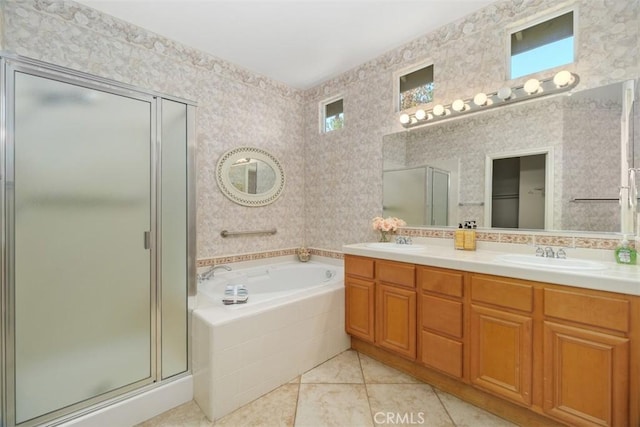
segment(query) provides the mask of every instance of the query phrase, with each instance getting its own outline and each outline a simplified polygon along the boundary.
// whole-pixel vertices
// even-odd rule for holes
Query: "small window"
[[[338,100],[328,103],[324,105],[324,127],[323,125],[324,132],[328,132],[336,130],[344,127],[344,118],[343,103],[343,99],[338,99]]]
[[[574,13],[572,11],[510,34],[510,75],[511,79],[574,62]]]
[[[434,81],[433,76],[433,65],[429,65],[399,77],[399,108],[401,111],[423,104],[427,104],[433,100]]]

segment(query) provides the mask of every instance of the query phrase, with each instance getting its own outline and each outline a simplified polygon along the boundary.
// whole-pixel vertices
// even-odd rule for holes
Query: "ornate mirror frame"
[[[266,151],[259,148],[251,147],[239,147],[230,150],[223,154],[217,163],[216,172],[216,179],[219,187],[224,195],[231,200],[243,206],[264,206],[274,202],[282,193],[285,185],[285,175],[281,164],[273,155]],[[239,160],[245,158],[249,158],[259,160],[264,162],[271,167],[275,175],[275,182],[271,189],[265,192],[254,194],[243,192],[234,186],[230,179],[229,171],[233,164]]]

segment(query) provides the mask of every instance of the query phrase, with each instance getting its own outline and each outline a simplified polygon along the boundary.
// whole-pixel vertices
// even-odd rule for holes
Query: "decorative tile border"
[[[607,238],[553,235],[554,234],[529,234],[521,232],[510,232],[502,230],[498,232],[486,231],[477,231],[476,237],[478,241],[515,244],[534,245],[557,246],[571,248],[614,250],[621,241],[616,238]],[[398,234],[406,236],[436,238],[453,239],[454,233],[454,229],[412,228],[406,227],[398,230]],[[636,243],[631,240],[630,245],[635,247]]]
[[[258,260],[286,256],[296,255],[298,248],[289,248],[289,249],[243,254],[234,255],[201,259],[197,260],[196,265],[197,268],[225,264]],[[343,253],[341,252],[321,249],[309,248],[311,255],[320,256],[335,259],[343,259]]]
[[[197,260],[196,267],[204,267],[222,264],[251,261],[270,258],[293,255],[296,255],[297,248],[289,248],[289,249],[243,254],[234,255],[201,259]]]
[[[309,249],[311,254],[313,255],[320,256],[328,258],[337,259],[344,259],[344,255],[342,252],[336,251],[327,250],[323,249],[318,249],[313,248]]]
[[[477,241],[531,245],[554,246],[569,248],[612,250],[618,246],[620,240],[611,238],[594,238],[567,236],[513,233],[503,231],[497,232],[478,231],[476,237]],[[299,247],[286,249],[202,259],[197,260],[197,268],[222,264],[226,264],[295,255]],[[397,234],[403,236],[433,238],[454,239],[454,229],[445,229],[403,228],[398,230]],[[344,254],[340,251],[315,248],[308,248],[311,255],[319,256],[334,259],[344,259]],[[630,245],[635,248],[637,244],[631,240]]]

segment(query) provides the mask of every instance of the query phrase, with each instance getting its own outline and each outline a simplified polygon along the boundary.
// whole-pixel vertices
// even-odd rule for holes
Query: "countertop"
[[[381,249],[369,247],[369,243],[343,245],[343,254],[348,254],[437,267],[536,281],[640,296],[640,265],[623,265],[610,261],[598,261],[607,267],[603,270],[563,270],[514,264],[495,258],[510,252],[502,252],[484,249],[473,251],[456,250],[452,247],[425,244],[422,249],[408,252],[401,252],[390,249]]]

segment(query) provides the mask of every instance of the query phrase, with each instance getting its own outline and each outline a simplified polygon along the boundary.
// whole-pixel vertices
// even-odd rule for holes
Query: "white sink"
[[[497,256],[495,260],[519,265],[549,269],[554,270],[588,270],[592,271],[597,270],[603,270],[607,269],[607,266],[601,263],[595,261],[575,259],[564,259],[541,257],[532,255],[516,254],[507,254]]]
[[[367,243],[366,246],[370,248],[387,250],[405,252],[420,251],[426,247],[422,245],[410,244],[399,244],[391,242],[377,242],[375,243]]]

